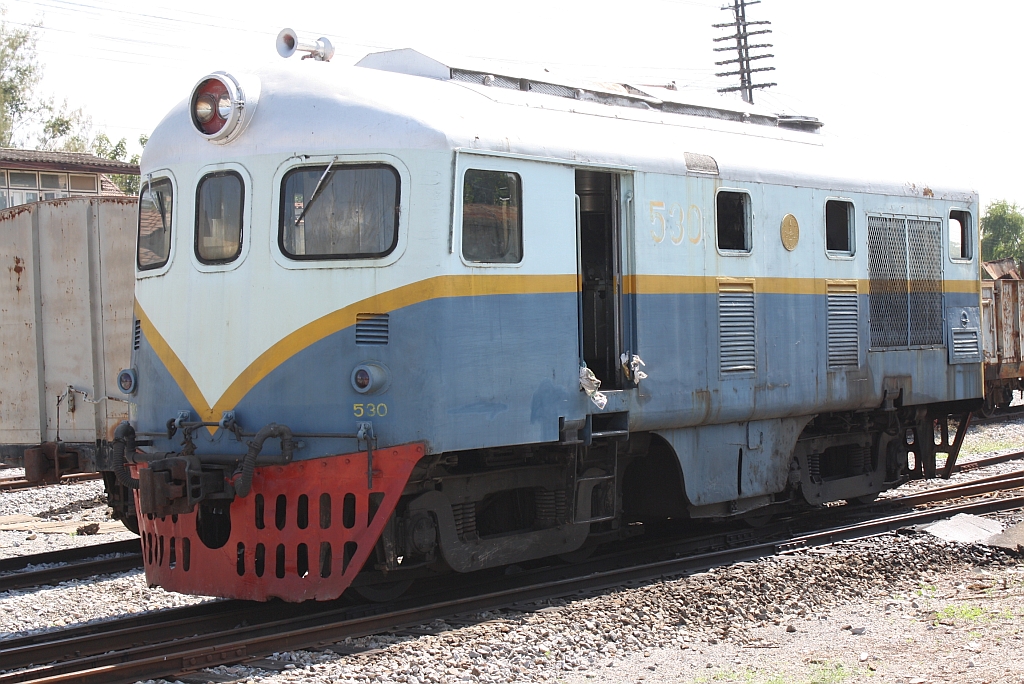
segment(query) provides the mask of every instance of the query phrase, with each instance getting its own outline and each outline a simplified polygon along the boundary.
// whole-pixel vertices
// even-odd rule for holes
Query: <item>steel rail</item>
[[[927,489],[921,492],[890,499],[881,500],[877,503],[884,506],[898,505],[911,507],[933,502],[1016,489],[1024,487],[1024,470],[1020,470],[961,483],[951,484]]]
[[[24,569],[32,565],[39,565],[55,563],[68,563],[95,558],[102,555],[113,554],[124,554],[140,552],[140,539],[135,539],[125,540],[71,548],[35,554],[16,556],[0,560],[0,573],[8,573]]]
[[[67,581],[100,575],[122,573],[142,567],[142,556],[140,552],[129,554],[76,562],[44,569],[18,572],[0,577],[0,592],[4,592],[19,589],[59,584]]]
[[[100,479],[103,475],[98,472],[88,472],[84,473],[73,473],[61,476],[60,482],[35,482],[27,480],[24,477],[0,479],[0,491],[6,491],[48,486],[58,484],[69,484]]]
[[[995,456],[981,458],[972,461],[960,462],[954,465],[953,472],[968,472],[991,465],[1003,463],[1024,458],[1024,451],[1014,451],[995,455]]]
[[[136,647],[113,653],[0,675],[0,682],[31,682],[51,684],[74,682],[124,682],[168,676],[213,666],[236,664],[268,653],[328,645],[340,640],[422,623],[456,614],[498,609],[513,604],[601,590],[628,583],[683,575],[719,565],[753,560],[798,549],[881,534],[909,526],[931,522],[960,513],[978,514],[1024,508],[1024,495],[900,514],[795,536],[791,539],[756,544],[698,555],[659,561],[580,576],[468,595],[424,605],[393,604],[402,607],[334,622],[329,621],[343,612],[328,611],[321,615],[254,626],[244,626],[216,633],[180,639],[173,643]]]

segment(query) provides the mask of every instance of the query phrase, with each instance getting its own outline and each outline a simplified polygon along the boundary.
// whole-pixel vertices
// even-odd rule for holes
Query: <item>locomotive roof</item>
[[[463,149],[516,154],[585,166],[607,166],[676,174],[702,170],[687,167],[685,159],[714,159],[723,182],[730,180],[807,186],[839,191],[942,197],[969,202],[975,193],[961,189],[934,186],[930,173],[897,170],[905,161],[862,151],[851,152],[823,136],[770,123],[771,114],[753,107],[688,105],[678,92],[648,87],[629,102],[609,87],[609,97],[570,97],[475,83],[471,79],[443,78],[446,69],[483,77],[481,70],[457,70],[413,52],[410,62],[426,69],[399,68],[391,61],[370,54],[359,67],[309,60],[283,60],[255,73],[261,84],[258,106],[246,130],[229,144],[216,145],[202,138],[192,127],[187,98],[174,107],[156,129],[142,156],[142,173],[184,162],[242,161],[254,155],[303,155],[420,150]],[[651,107],[649,100],[668,101],[670,106]],[[586,91],[601,94],[601,87]]]

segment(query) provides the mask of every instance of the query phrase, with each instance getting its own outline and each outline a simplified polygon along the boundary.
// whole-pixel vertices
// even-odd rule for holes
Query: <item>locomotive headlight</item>
[[[204,124],[210,121],[214,115],[214,103],[213,98],[209,95],[203,95],[197,99],[195,107],[195,117],[200,123]]]
[[[201,79],[193,89],[189,104],[190,116],[193,125],[199,134],[212,142],[225,143],[238,136],[251,119],[257,103],[261,88],[259,79],[253,76],[243,75],[236,77],[225,72],[215,72]]]
[[[117,383],[122,393],[127,394],[133,394],[137,388],[137,377],[135,371],[132,369],[125,369],[118,372]]]
[[[390,371],[382,364],[370,362],[359,365],[354,368],[351,375],[351,384],[356,391],[362,394],[376,394],[386,391],[390,384]]]

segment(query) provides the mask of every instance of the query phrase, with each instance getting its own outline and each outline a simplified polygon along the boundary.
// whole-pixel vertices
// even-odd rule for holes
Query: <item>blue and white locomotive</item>
[[[114,441],[112,466],[122,486],[134,489],[149,582],[182,592],[255,599],[331,599],[352,587],[368,595],[428,574],[471,571],[540,557],[581,553],[663,519],[761,518],[783,508],[868,499],[911,478],[935,476],[938,451],[954,461],[960,439],[935,440],[935,422],[972,411],[982,398],[976,193],[877,178],[885,158],[840,156],[824,145],[814,119],[776,116],[740,103],[694,104],[672,88],[542,81],[449,66],[408,49],[370,55],[352,68],[329,63],[329,41],[304,44],[286,30],[278,40],[283,54],[303,49],[318,59],[288,61],[256,74],[210,73],[157,127],[143,155],[133,365],[118,378],[136,406]]]

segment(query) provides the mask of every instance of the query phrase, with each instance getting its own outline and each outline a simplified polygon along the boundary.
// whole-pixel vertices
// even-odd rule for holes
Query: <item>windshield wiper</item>
[[[324,180],[328,178],[334,163],[338,160],[335,156],[328,165],[323,174],[318,181],[309,199],[306,203],[302,211],[295,221],[294,226],[297,227],[313,204],[319,196],[325,186]]]

